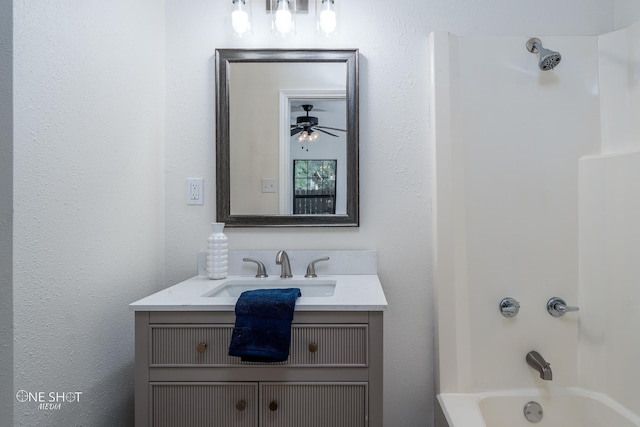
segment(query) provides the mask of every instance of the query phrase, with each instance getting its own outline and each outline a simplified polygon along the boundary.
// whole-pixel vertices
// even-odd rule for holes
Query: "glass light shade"
[[[300,133],[297,138],[297,141],[303,143],[303,142],[307,142],[311,143],[317,140],[319,136],[318,132],[314,132],[313,130],[306,131],[306,130]]]
[[[289,4],[289,0],[277,0],[277,7],[272,20],[272,31],[276,34],[282,36],[290,36],[295,34],[295,19]]]
[[[338,34],[338,16],[336,9],[336,0],[316,0],[316,9],[317,29],[320,34],[327,36],[333,36]]]
[[[233,32],[235,36],[242,37],[246,36],[251,34],[251,18],[250,11],[251,13],[250,4],[246,5],[246,0],[233,0],[233,9],[231,15],[231,23]]]

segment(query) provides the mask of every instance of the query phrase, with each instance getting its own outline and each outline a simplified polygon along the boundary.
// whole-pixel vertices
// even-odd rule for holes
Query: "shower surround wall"
[[[554,71],[538,70],[538,57],[525,49],[527,37],[460,37],[436,32],[431,40],[434,87],[433,122],[436,175],[436,276],[439,346],[439,392],[465,392],[494,388],[536,387],[538,378],[524,360],[529,350],[538,350],[552,365],[555,385],[571,385],[577,382],[578,315],[567,315],[560,319],[551,317],[544,308],[549,297],[562,296],[570,305],[578,303],[578,158],[599,151],[599,115],[597,39],[593,37],[543,37],[543,45],[562,53],[564,59]],[[520,314],[511,320],[501,317],[498,308],[499,301],[509,295],[521,302]]]
[[[602,148],[600,155],[583,158],[580,162],[580,281],[581,303],[585,309],[581,312],[579,357],[581,386],[604,392],[634,412],[640,415],[640,401],[637,396],[637,389],[640,382],[640,342],[637,338],[640,321],[640,265],[638,257],[640,253],[640,126],[637,119],[640,114],[640,87],[637,77],[637,65],[640,61],[640,22],[628,28],[601,36],[598,44],[600,67]]]
[[[632,118],[640,108],[638,89],[633,78],[633,65],[640,57],[638,24],[631,28],[599,37],[547,37],[542,41],[565,55],[562,64],[552,72],[537,71],[536,59],[523,48],[526,38],[460,38],[446,34],[432,34],[433,79],[441,83],[433,88],[438,108],[433,108],[437,197],[437,253],[436,274],[438,307],[455,304],[456,310],[439,311],[439,392],[466,392],[492,388],[533,387],[539,379],[524,362],[524,354],[532,348],[541,352],[554,368],[554,385],[577,385],[605,393],[638,414],[640,406],[633,391],[639,379],[640,346],[631,338],[640,321],[636,307],[640,301],[637,255],[640,238],[640,201],[630,195],[640,194],[640,132]],[[581,306],[581,312],[558,319],[550,317],[543,308],[546,298],[557,295]],[[514,296],[523,304],[519,317],[504,320],[497,311],[497,302],[504,296]],[[488,109],[492,114],[477,114]]]
[[[538,57],[524,49],[528,37],[458,37],[444,33],[431,34],[433,109],[432,113],[435,168],[436,285],[438,345],[437,393],[445,393],[542,386],[538,374],[525,363],[526,352],[537,349],[552,365],[554,380],[544,386],[579,386],[606,393],[636,413],[640,413],[640,405],[633,391],[639,380],[640,346],[631,339],[640,322],[637,307],[640,297],[637,285],[640,274],[637,257],[640,238],[640,151],[636,140],[640,133],[631,117],[638,114],[639,99],[632,66],[640,56],[637,27],[600,37],[541,37],[544,45],[563,54],[563,60],[554,71],[543,72],[537,68]],[[553,296],[563,297],[569,305],[579,305],[582,311],[555,318],[546,313],[546,301]],[[499,315],[498,302],[509,295],[521,301],[520,315],[509,320]]]

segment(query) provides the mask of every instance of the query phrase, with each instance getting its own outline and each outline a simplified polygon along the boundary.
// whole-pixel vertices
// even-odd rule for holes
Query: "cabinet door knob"
[[[316,343],[310,343],[308,348],[309,350],[309,352],[314,353],[318,351],[318,344]]]
[[[246,408],[246,401],[244,400],[240,400],[236,405],[236,409],[239,411],[244,411]]]
[[[204,353],[207,348],[207,344],[205,343],[199,343],[198,345],[197,343],[196,349],[198,353]]]
[[[272,411],[276,411],[278,408],[278,401],[276,400],[272,400],[269,405],[269,409]]]

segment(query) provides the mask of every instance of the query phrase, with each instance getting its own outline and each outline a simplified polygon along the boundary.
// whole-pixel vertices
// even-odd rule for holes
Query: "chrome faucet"
[[[281,250],[277,253],[275,261],[277,265],[281,265],[281,273],[280,278],[289,278],[293,277],[291,271],[290,263],[289,258],[287,254],[284,250]]]
[[[544,380],[552,380],[552,371],[549,363],[536,351],[530,351],[526,356],[526,361],[528,365],[537,370],[540,374],[540,378]]]

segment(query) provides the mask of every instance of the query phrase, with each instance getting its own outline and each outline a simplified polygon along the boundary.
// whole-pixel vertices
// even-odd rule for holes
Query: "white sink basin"
[[[336,280],[310,279],[286,279],[278,278],[274,279],[267,278],[263,279],[239,279],[229,280],[212,290],[202,295],[203,297],[224,298],[238,298],[242,292],[249,290],[283,288],[300,288],[302,297],[330,297],[334,295],[335,288],[336,284]]]

